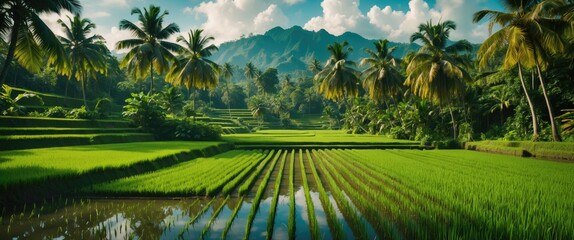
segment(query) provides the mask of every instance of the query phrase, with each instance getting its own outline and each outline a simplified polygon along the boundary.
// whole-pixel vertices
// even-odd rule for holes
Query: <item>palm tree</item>
[[[335,42],[327,47],[327,48],[331,55],[327,61],[323,70],[322,70],[315,75],[315,80],[320,82],[319,91],[321,93],[328,99],[337,100],[349,95],[356,96],[358,95],[359,87],[359,82],[358,73],[354,68],[355,64],[352,60],[347,60],[349,54],[352,50],[352,48],[346,48],[349,44],[345,41],[342,43]]]
[[[172,23],[163,28],[163,21],[165,16],[169,14],[168,10],[161,12],[160,6],[150,5],[149,9],[143,8],[143,12],[138,8],[132,9],[131,14],[138,16],[138,23],[136,24],[124,19],[120,21],[119,26],[120,30],[127,30],[131,32],[135,38],[122,40],[116,43],[117,50],[128,49],[129,51],[121,62],[120,66],[127,69],[135,79],[143,79],[149,75],[151,79],[150,93],[153,93],[154,87],[154,79],[153,75],[155,70],[160,74],[165,72],[169,69],[170,61],[176,60],[172,52],[178,52],[182,47],[166,40],[174,33],[179,32],[178,24]]]
[[[34,72],[39,72],[45,64],[45,57],[40,53],[47,53],[49,57],[48,60],[50,64],[67,64],[63,61],[65,54],[64,50],[57,37],[41,19],[39,13],[60,13],[65,10],[69,11],[75,14],[81,11],[80,0],[46,0],[42,1],[32,0],[3,0],[0,4],[0,35],[8,34],[8,48],[5,60],[0,71],[0,86],[4,84],[10,64],[15,57],[17,62],[25,68]]]
[[[564,52],[566,44],[562,37],[564,32],[572,26],[566,21],[551,13],[555,9],[564,6],[564,2],[548,0],[539,2],[530,0],[517,1],[507,0],[506,2],[508,12],[485,10],[479,11],[474,14],[473,21],[478,22],[485,18],[490,19],[489,31],[496,24],[500,25],[501,29],[494,33],[482,44],[477,56],[481,67],[486,66],[490,60],[494,58],[495,54],[502,50],[506,52],[502,64],[502,69],[511,69],[518,66],[520,75],[522,73],[522,68],[533,68],[537,72],[549,115],[552,131],[553,141],[562,141],[554,120],[554,116],[551,104],[548,97],[542,72],[548,65],[551,55]],[[526,95],[531,107],[531,113],[534,120],[534,111],[528,95]],[[538,136],[537,126],[532,139],[537,140]],[[524,92],[526,87],[521,77]]]
[[[230,90],[231,80],[234,74],[234,70],[233,66],[229,63],[225,63],[221,68],[221,77],[226,80],[225,92],[224,94],[228,96],[226,102],[228,107],[229,117],[231,120],[230,100],[229,96],[230,94]]]
[[[394,96],[399,93],[404,78],[396,69],[396,61],[391,55],[396,48],[397,47],[388,48],[389,41],[385,39],[386,40],[380,40],[374,43],[376,51],[369,49],[365,49],[365,52],[370,56],[361,60],[360,66],[369,66],[361,72],[364,79],[363,86],[367,90],[370,97],[376,102],[378,102],[382,100],[384,96]]]
[[[73,19],[68,16],[69,25],[60,19],[58,22],[64,30],[64,36],[60,36],[59,38],[65,50],[66,54],[65,60],[69,63],[55,67],[59,73],[75,79],[81,82],[82,94],[85,108],[89,109],[86,98],[85,90],[86,86],[86,82],[90,77],[95,79],[96,73],[107,74],[108,65],[106,55],[107,49],[104,43],[104,38],[98,34],[89,35],[96,25],[88,19],[75,15]]]
[[[194,30],[190,30],[186,38],[180,35],[177,39],[178,42],[184,45],[184,47],[180,47],[179,56],[165,77],[167,81],[175,85],[184,85],[188,90],[192,88],[197,89],[212,89],[216,87],[218,83],[219,73],[219,65],[206,58],[212,55],[212,52],[219,49],[214,45],[209,43],[215,39],[210,36],[202,36],[203,29],[198,29]]]
[[[248,80],[247,85],[247,96],[249,99],[250,95],[250,90],[249,84],[250,86],[250,81],[254,81],[257,76],[260,75],[261,75],[259,70],[251,63],[253,62],[248,62],[245,67],[244,70],[244,74],[247,80]]]
[[[323,69],[319,60],[315,58],[309,62],[308,67],[309,71],[310,71],[314,74],[316,74],[321,71],[323,70]]]
[[[470,76],[463,67],[469,64],[464,56],[459,55],[460,51],[471,51],[471,46],[469,42],[465,40],[461,40],[447,46],[450,31],[456,29],[456,24],[452,21],[447,21],[433,25],[431,20],[429,22],[419,25],[419,31],[411,35],[410,42],[421,41],[423,45],[418,52],[414,55],[406,69],[407,77],[404,84],[410,87],[412,93],[424,99],[430,100],[442,106],[448,105],[451,117],[453,128],[453,135],[456,140],[457,137],[456,124],[452,110],[453,100],[462,97],[465,91],[466,81],[470,80]]]

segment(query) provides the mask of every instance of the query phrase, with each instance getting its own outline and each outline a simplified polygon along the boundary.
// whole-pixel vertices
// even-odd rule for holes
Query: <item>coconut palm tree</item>
[[[348,96],[357,96],[359,91],[359,82],[358,73],[354,68],[356,64],[352,61],[347,59],[349,54],[352,50],[352,48],[347,48],[349,44],[345,41],[342,43],[335,42],[327,47],[327,48],[331,55],[327,61],[324,68],[315,75],[314,79],[320,82],[319,91],[321,93],[328,99],[334,100],[338,100]]]
[[[3,0],[0,4],[0,35],[8,34],[8,48],[5,60],[0,71],[0,86],[4,84],[10,64],[14,58],[20,65],[29,70],[38,73],[45,64],[45,58],[41,53],[47,53],[49,64],[66,64],[64,60],[65,52],[57,37],[41,19],[39,13],[60,13],[65,10],[69,11],[75,14],[81,11],[80,0],[46,0],[42,1],[32,0]]]
[[[96,78],[96,73],[107,74],[107,60],[106,55],[107,49],[104,43],[104,38],[96,34],[90,35],[96,25],[88,19],[79,17],[81,16],[76,14],[73,18],[67,17],[69,25],[60,19],[58,22],[64,31],[64,36],[58,36],[65,50],[66,54],[65,60],[69,63],[56,66],[58,73],[75,79],[81,82],[81,87],[84,105],[89,110],[86,98],[85,90],[86,86],[86,81],[90,78]]]
[[[221,68],[221,77],[225,80],[226,86],[225,84],[224,94],[227,95],[226,102],[226,103],[228,107],[229,117],[231,120],[230,100],[230,90],[231,80],[234,74],[234,67],[229,63],[225,63]]]
[[[154,92],[154,70],[161,74],[165,72],[169,69],[171,61],[176,60],[172,52],[177,52],[182,48],[177,44],[167,41],[169,37],[179,31],[178,25],[172,22],[163,28],[164,17],[170,13],[167,11],[161,11],[160,7],[151,4],[148,9],[143,8],[143,12],[140,8],[133,8],[130,14],[138,16],[138,22],[137,24],[124,19],[120,21],[119,26],[120,30],[127,30],[131,32],[135,38],[122,40],[116,43],[116,50],[128,49],[129,51],[121,62],[120,66],[127,69],[135,79],[143,79],[148,76],[151,78],[150,93]]]
[[[410,87],[412,93],[424,99],[428,99],[442,106],[448,105],[453,127],[453,135],[456,140],[457,136],[456,124],[452,110],[453,101],[463,96],[466,86],[465,82],[470,80],[470,76],[463,67],[469,64],[464,56],[459,55],[460,52],[471,51],[471,46],[469,42],[465,40],[461,40],[447,46],[450,31],[456,29],[456,24],[452,21],[445,21],[434,25],[431,20],[418,26],[419,31],[411,35],[410,42],[421,41],[422,45],[418,52],[414,55],[406,69],[407,77],[404,84]]]
[[[395,67],[397,65],[395,60],[391,55],[397,47],[388,48],[389,41],[385,39],[386,40],[380,40],[374,43],[376,51],[369,49],[365,49],[365,52],[370,56],[361,60],[360,66],[369,66],[361,72],[362,76],[364,80],[363,85],[371,98],[376,102],[383,100],[384,96],[388,96],[392,97],[400,92],[404,77],[399,73]]]
[[[201,29],[198,29],[189,31],[187,38],[183,36],[179,36],[177,39],[178,42],[184,45],[184,47],[180,47],[179,56],[170,69],[166,76],[166,81],[167,81],[175,85],[184,85],[188,90],[192,88],[197,89],[212,89],[217,86],[219,78],[219,67],[216,63],[206,58],[212,55],[212,52],[218,50],[216,46],[209,43],[215,39],[210,36],[202,36],[203,30]]]
[[[246,87],[247,91],[246,90],[248,99],[250,96],[250,84],[260,75],[261,75],[260,71],[251,63],[253,62],[248,62],[245,67],[244,70],[244,76],[246,77],[247,81]]]
[[[489,31],[496,24],[500,25],[501,29],[491,35],[481,46],[477,55],[479,62],[479,66],[484,67],[492,60],[497,52],[501,51],[505,52],[502,69],[511,69],[518,66],[520,75],[523,68],[532,68],[537,72],[549,115],[552,131],[553,141],[562,141],[554,119],[553,109],[547,94],[545,81],[542,76],[542,71],[546,69],[552,55],[563,52],[566,46],[563,37],[563,33],[573,26],[552,12],[553,10],[564,6],[564,2],[551,0],[541,1],[524,0],[520,1],[512,0],[505,0],[508,12],[485,10],[476,12],[473,17],[473,22],[478,22],[485,18],[490,20]],[[535,127],[534,140],[538,138],[537,127]],[[525,93],[526,89],[523,79],[521,80]],[[531,112],[535,118],[532,105]]]
[[[311,71],[311,73],[316,74],[321,71],[323,70],[323,69],[319,60],[315,58],[309,62],[308,67],[309,71]]]

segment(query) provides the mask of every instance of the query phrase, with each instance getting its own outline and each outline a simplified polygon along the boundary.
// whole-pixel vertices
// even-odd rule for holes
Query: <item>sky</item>
[[[179,25],[181,33],[173,36],[173,41],[179,35],[183,35],[191,29],[202,28],[206,34],[214,37],[216,45],[252,34],[262,34],[276,26],[287,28],[296,25],[312,31],[323,29],[334,35],[340,35],[348,31],[357,33],[368,39],[387,39],[398,42],[408,42],[411,34],[417,30],[418,25],[427,21],[454,20],[457,25],[457,30],[451,33],[451,40],[466,39],[474,43],[480,43],[489,36],[486,22],[472,23],[472,13],[484,9],[502,10],[500,3],[495,0],[301,0],[167,0],[160,1],[141,0],[80,0],[83,7],[82,16],[91,19],[97,26],[94,33],[102,35],[106,40],[107,47],[114,51],[115,42],[132,37],[130,32],[119,30],[118,25],[120,20],[124,19],[137,23],[137,16],[129,14],[133,8],[147,8],[154,3],[170,13],[165,18],[164,25],[173,22]],[[62,34],[57,19],[64,17],[65,13],[60,15],[43,15],[42,17],[56,34]]]

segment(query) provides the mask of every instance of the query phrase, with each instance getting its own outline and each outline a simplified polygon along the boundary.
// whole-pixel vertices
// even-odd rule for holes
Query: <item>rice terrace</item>
[[[399,0],[245,1],[234,0],[166,1],[4,0],[0,7],[0,239],[521,239],[574,239],[574,2],[569,0],[509,0],[461,1]]]

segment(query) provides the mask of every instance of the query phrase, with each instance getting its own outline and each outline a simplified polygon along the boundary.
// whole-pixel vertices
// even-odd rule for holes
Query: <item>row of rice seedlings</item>
[[[276,210],[280,191],[282,178],[286,160],[289,151],[285,151],[282,156],[282,159],[280,165],[279,173],[278,173],[275,185],[275,189],[273,198],[270,211],[267,222],[267,234],[266,239],[272,239],[273,233],[275,214],[276,216]]]
[[[341,171],[343,167],[339,165],[337,161],[329,161],[327,157],[322,150],[317,152],[324,157],[324,163],[327,171],[331,173],[342,190],[346,192],[353,201],[354,205],[358,207],[362,213],[371,223],[375,229],[379,238],[384,239],[394,237],[391,233],[393,228],[392,224],[385,219],[380,215],[379,210],[372,206],[372,200],[365,197],[364,192],[359,192],[356,186],[350,184],[351,180],[347,180],[347,174]],[[358,184],[360,185],[360,180]]]
[[[288,226],[288,235],[290,240],[296,239],[295,238],[295,227],[296,229],[295,222],[295,215],[296,211],[295,206],[295,201],[294,180],[294,175],[295,169],[294,171],[295,163],[295,150],[293,149],[290,154],[290,165],[289,182],[290,204]]]
[[[227,202],[229,199],[229,195],[228,195],[218,208],[215,211],[211,217],[208,222],[204,227],[201,233],[200,239],[204,239],[206,235],[209,231],[211,228],[211,226],[221,211],[225,206]]]
[[[370,179],[371,183],[379,183],[380,188],[393,191],[393,193],[401,195],[400,200],[396,200],[396,204],[402,205],[408,208],[412,215],[420,222],[418,234],[424,234],[420,228],[425,228],[427,233],[434,234],[438,234],[437,232],[441,227],[439,222],[445,222],[456,217],[454,216],[452,206],[438,203],[436,200],[423,194],[412,186],[406,185],[403,182],[389,176],[386,169],[381,167],[384,165],[379,161],[382,153],[377,154],[377,159],[369,157],[359,153],[365,153],[353,150],[337,150],[336,153],[350,157],[352,159],[353,166],[366,175],[366,179]]]
[[[244,196],[241,196],[237,205],[235,209],[231,215],[226,223],[226,224],[221,236],[221,239],[225,239],[239,211],[240,210],[244,200]]]
[[[262,155],[264,156],[260,157],[258,161],[252,162],[249,166],[245,168],[232,180],[227,182],[223,188],[221,193],[226,196],[231,191],[236,188],[239,183],[244,180],[247,175],[253,171],[253,168],[264,159],[267,155]]]
[[[226,153],[218,156],[222,158],[220,161],[217,157],[211,158],[201,158],[196,160],[183,163],[175,166],[150,173],[121,179],[109,183],[99,184],[94,186],[94,190],[98,192],[106,192],[113,193],[118,192],[129,193],[133,192],[138,193],[146,192],[161,193],[173,193],[198,194],[204,191],[206,186],[209,185],[208,181],[215,178],[234,166],[247,162],[252,161],[253,155],[257,155],[255,151],[231,151],[231,153]],[[220,168],[213,168],[214,160],[220,165]]]
[[[319,197],[327,218],[327,222],[331,230],[332,237],[336,239],[341,239],[345,237],[342,226],[342,224],[337,218],[335,210],[330,201],[327,193],[319,176],[315,167],[314,162],[309,150],[306,150],[306,155],[318,189],[319,193]]]
[[[320,239],[321,237],[317,219],[316,216],[313,202],[310,193],[310,189],[308,185],[306,173],[303,158],[303,153],[301,149],[299,151],[299,158],[301,169],[302,178],[305,197],[306,199],[306,204],[308,211],[308,215],[311,237],[313,239]]]
[[[341,212],[345,218],[349,225],[356,239],[365,239],[374,238],[368,234],[367,225],[362,217],[357,212],[353,206],[348,202],[346,197],[334,178],[324,165],[323,161],[323,156],[321,156],[315,151],[313,151],[313,155],[319,164],[321,171],[326,178],[331,194],[333,194],[335,200]]]
[[[275,153],[275,150],[271,150],[268,154],[266,158],[261,162],[255,171],[250,176],[241,186],[238,191],[240,195],[243,195],[248,192],[249,188],[253,185],[260,174],[271,159]]]
[[[219,167],[215,167],[221,170],[219,171],[225,174],[215,175],[212,177],[217,181],[211,185],[206,188],[206,194],[210,196],[214,196],[215,192],[227,185],[231,180],[236,179],[243,172],[250,169],[259,161],[254,161],[257,159],[257,155],[249,158],[249,160],[237,166],[234,166],[228,169],[226,169]],[[232,181],[235,182],[237,181]]]
[[[254,198],[252,202],[252,205],[250,211],[248,215],[247,222],[245,229],[244,239],[249,239],[250,232],[253,221],[258,210],[261,199],[263,196],[267,183],[280,156],[283,150],[279,150],[273,159],[272,164],[264,177],[261,182]]]
[[[409,199],[400,195],[392,188],[380,186],[380,180],[376,179],[369,174],[365,174],[365,171],[369,172],[369,170],[358,168],[353,159],[349,160],[347,156],[344,160],[343,158],[344,154],[338,150],[329,150],[325,151],[325,154],[329,155],[333,161],[338,161],[345,170],[350,178],[360,182],[361,188],[365,193],[365,195],[373,200],[373,205],[378,206],[382,214],[393,220],[393,222],[403,233],[408,234],[419,233],[420,229],[416,223],[410,217],[415,207]],[[413,238],[407,235],[406,238]]]
[[[185,223],[183,228],[181,230],[178,237],[181,238],[182,238],[186,231],[188,231],[190,225],[194,224],[196,220],[206,212],[208,211],[215,199],[216,198],[214,198],[210,200],[195,216]]]

